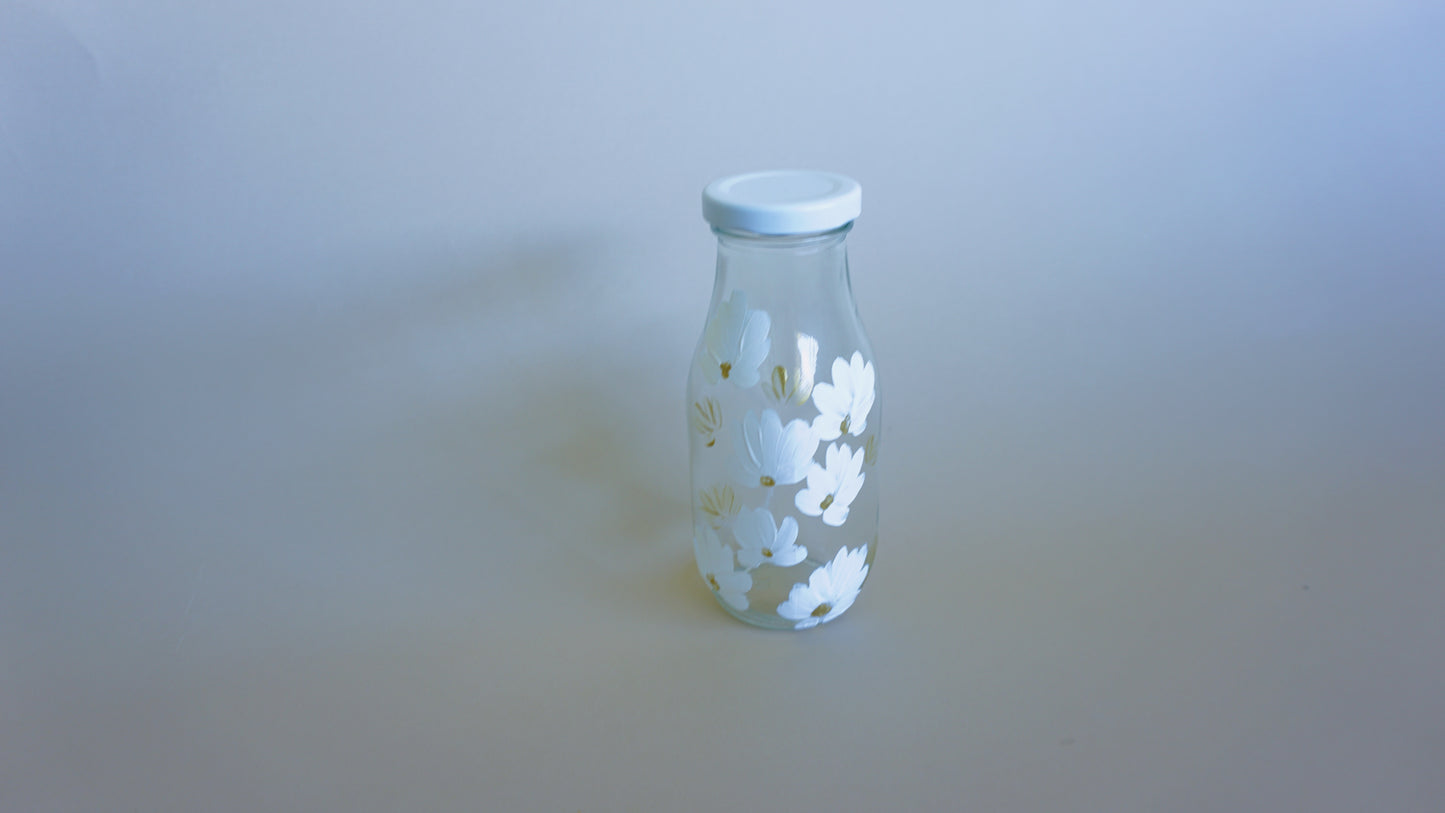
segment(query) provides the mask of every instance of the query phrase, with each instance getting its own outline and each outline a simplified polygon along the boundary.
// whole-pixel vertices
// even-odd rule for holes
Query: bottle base
[[[751,626],[763,629],[779,631],[793,631],[797,629],[796,622],[783,618],[775,613],[758,610],[738,610],[718,598],[717,603],[727,614],[738,620]]]

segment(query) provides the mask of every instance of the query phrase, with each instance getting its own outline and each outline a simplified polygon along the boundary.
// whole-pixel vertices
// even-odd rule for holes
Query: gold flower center
[[[714,574],[708,574],[707,579],[710,586],[713,591],[720,591],[720,586],[716,579]]]
[[[704,445],[709,448],[714,446],[716,442],[716,438],[712,438]]]
[[[727,379],[729,376],[732,365],[728,362],[724,362],[720,364],[720,370],[722,378]]]
[[[820,509],[826,510],[828,508],[834,503],[834,495],[828,493],[820,504]]]
[[[817,618],[823,618],[832,610],[831,605],[827,603],[821,603],[811,614],[811,616]]]
[[[762,552],[763,557],[768,558],[773,558],[773,552],[769,549],[764,548]]]
[[[764,487],[772,487],[776,484],[775,480],[770,476],[764,475],[760,477],[760,484]]]
[[[841,433],[845,434],[849,432],[849,419],[845,416],[840,425],[840,429]]]

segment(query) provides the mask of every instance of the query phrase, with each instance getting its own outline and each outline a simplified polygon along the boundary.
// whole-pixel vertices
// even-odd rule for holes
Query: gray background
[[[7,811],[736,810],[1438,810],[1445,795],[1445,157],[1445,13],[1437,2],[989,3],[848,3],[102,2],[0,0],[0,809]],[[701,185],[720,174],[786,165],[845,171],[865,186],[864,214],[851,238],[855,289],[877,350],[889,424],[881,461],[884,533],[873,577],[849,615],[812,634],[761,633],[716,608],[691,563],[682,383],[711,287],[713,240],[698,215]]]

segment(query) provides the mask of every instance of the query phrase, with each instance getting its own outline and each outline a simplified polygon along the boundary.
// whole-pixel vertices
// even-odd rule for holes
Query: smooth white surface
[[[884,8],[741,2],[714,6],[442,2],[54,2],[0,6],[0,811],[778,810],[1437,811],[1445,794],[1445,360],[1445,167],[1445,73],[1438,2],[897,4]],[[845,617],[812,634],[766,634],[727,618],[701,586],[689,553],[683,380],[712,286],[714,239],[697,215],[698,186],[725,173],[762,166],[838,167],[868,184],[869,213],[849,236],[854,284],[888,404],[881,547],[866,590]]]
[[[703,217],[713,226],[720,229],[770,235],[794,235],[832,230],[855,220],[861,212],[861,188],[855,180],[835,173],[801,170],[768,170],[720,178],[708,184],[703,191]]]

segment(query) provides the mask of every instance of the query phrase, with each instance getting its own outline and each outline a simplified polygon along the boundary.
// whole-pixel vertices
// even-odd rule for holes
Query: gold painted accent
[[[705,447],[710,448],[714,446],[716,442],[716,438],[712,438],[706,442]]]
[[[701,401],[693,403],[689,416],[689,421],[694,431],[706,438],[706,447],[712,447],[717,439],[713,436],[722,426],[721,408],[715,398],[707,397]]]
[[[831,605],[827,603],[821,603],[811,614],[811,616],[817,618],[823,618],[832,610]]]
[[[720,371],[723,379],[728,379],[732,365],[728,362],[724,362],[720,364]]]
[[[783,401],[787,399],[788,391],[787,387],[788,383],[788,378],[786,370],[783,366],[779,365],[774,367],[770,377],[770,394],[775,401]]]
[[[820,509],[826,510],[828,508],[834,503],[834,494],[827,494],[820,504]]]
[[[772,558],[774,554],[770,549],[765,548],[761,551],[764,558]]]
[[[710,586],[713,591],[720,591],[720,586],[714,574],[707,574],[707,580]]]
[[[764,487],[772,487],[776,485],[776,481],[771,477],[766,475],[760,476],[760,484]]]
[[[773,400],[781,404],[805,404],[811,394],[811,384],[800,371],[788,369],[781,365],[773,367],[769,382],[768,393]]]
[[[877,433],[869,437],[865,444],[864,451],[865,449],[864,461],[869,465],[875,465],[877,461],[879,443]]]
[[[727,524],[741,509],[734,492],[730,485],[722,484],[700,492],[698,500],[698,508],[709,517],[710,524],[715,528],[720,528]]]
[[[840,430],[842,434],[847,434],[849,430],[850,424],[849,418],[845,416],[840,425]]]

